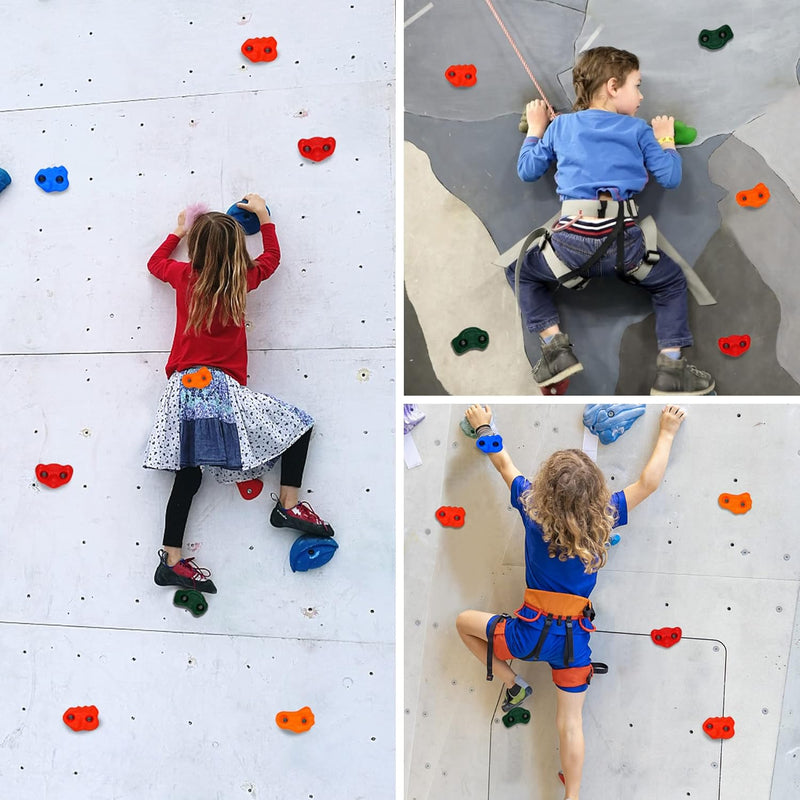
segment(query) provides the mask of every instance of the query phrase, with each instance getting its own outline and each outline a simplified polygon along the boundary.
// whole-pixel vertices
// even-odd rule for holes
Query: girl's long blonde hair
[[[203,329],[210,330],[216,314],[223,324],[244,325],[247,289],[247,272],[252,263],[246,248],[244,231],[236,220],[229,215],[217,212],[208,212],[197,217],[190,229],[187,238],[188,251],[193,271],[193,278],[189,286],[187,332],[198,332]]]
[[[639,69],[639,61],[636,55],[627,51],[607,46],[590,49],[583,52],[577,60],[573,69],[573,86],[577,97],[572,108],[576,111],[588,109],[591,105],[593,98],[604,84],[611,78],[616,78],[620,85],[624,84],[630,72]]]
[[[556,451],[541,466],[530,487],[520,498],[524,511],[542,527],[544,541],[548,543],[549,555],[565,562],[569,557],[577,557],[584,565],[586,574],[596,572],[606,564],[610,537],[615,518],[609,506],[611,493],[599,468],[584,452],[576,449]]]

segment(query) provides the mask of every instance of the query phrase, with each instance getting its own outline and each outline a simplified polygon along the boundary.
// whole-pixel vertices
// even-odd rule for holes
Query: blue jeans
[[[646,279],[636,284],[650,293],[655,317],[656,335],[659,349],[692,346],[693,340],[688,324],[688,300],[686,279],[679,265],[659,249],[660,260],[652,269]],[[552,286],[555,278],[537,246],[527,253],[520,268],[518,301],[524,322],[530,332],[539,332],[559,322],[559,317],[553,298]],[[565,230],[553,234],[551,240],[554,251],[560,260],[572,269],[577,269],[585,263],[601,245],[603,237],[596,238]],[[629,273],[637,267],[646,252],[642,230],[634,224],[624,230],[624,270]],[[591,268],[590,277],[616,276],[616,242],[614,241],[600,260]],[[515,283],[515,264],[506,267],[506,276],[513,290]]]

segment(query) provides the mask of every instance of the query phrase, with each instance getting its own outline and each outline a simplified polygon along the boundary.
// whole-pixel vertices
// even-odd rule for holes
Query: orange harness
[[[586,618],[591,623],[595,616],[591,601],[587,598],[576,595],[526,588],[523,605],[515,613],[516,618],[525,622],[534,622],[544,615],[545,621],[535,648],[521,660],[537,660],[554,621],[559,625],[563,623],[566,627],[564,654],[564,664],[567,669],[574,658],[573,627],[576,621],[584,631],[590,632],[594,630],[583,623]],[[487,665],[487,680],[493,680],[492,667],[494,630],[501,620],[510,618],[508,614],[497,615],[488,632]],[[519,612],[524,608],[536,613],[534,617],[521,616]]]

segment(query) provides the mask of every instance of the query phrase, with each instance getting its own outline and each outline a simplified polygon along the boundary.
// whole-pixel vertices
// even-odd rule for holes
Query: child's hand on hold
[[[674,436],[677,431],[685,419],[686,413],[683,409],[677,406],[669,405],[663,409],[660,419],[660,431]]]
[[[180,238],[183,238],[186,234],[186,228],[185,224],[186,218],[186,213],[184,209],[178,215],[176,228],[174,229],[173,233]]]
[[[237,203],[237,207],[241,208],[255,214],[258,218],[260,223],[264,224],[271,221],[270,215],[267,209],[266,202],[260,195],[253,193],[246,194],[242,202]]]
[[[549,112],[547,107],[543,100],[537,99],[528,103],[526,107],[526,115],[528,126],[527,136],[542,137],[550,121]]]
[[[657,140],[664,138],[674,138],[674,117],[672,116],[660,115],[653,118],[651,121],[653,132]]]
[[[476,430],[482,425],[490,425],[492,418],[491,408],[487,405],[474,404],[466,409],[465,416],[470,425]]]

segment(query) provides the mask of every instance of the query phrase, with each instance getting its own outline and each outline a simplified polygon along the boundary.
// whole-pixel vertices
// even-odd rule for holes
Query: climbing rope
[[[551,120],[556,116],[556,114],[540,85],[533,74],[511,35],[490,0],[485,0],[486,3],[522,64],[526,72],[535,86],[546,106]]]

